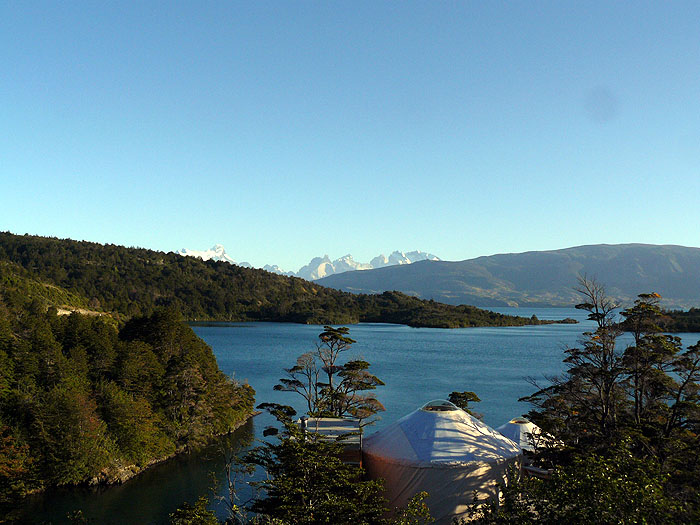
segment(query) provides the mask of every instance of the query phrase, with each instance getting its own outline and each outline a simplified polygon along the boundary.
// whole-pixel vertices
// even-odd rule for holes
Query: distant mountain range
[[[312,259],[309,264],[303,267],[294,275],[307,280],[317,280],[329,276],[344,273],[349,271],[368,270],[399,265],[409,265],[421,261],[441,261],[438,257],[432,254],[416,250],[417,251],[406,252],[394,251],[388,257],[382,254],[374,258],[368,263],[356,262],[350,254],[344,256],[333,261],[326,255]]]
[[[623,244],[618,245],[589,245],[558,250],[487,256],[458,262],[436,261],[424,261],[409,265],[387,267],[359,272],[348,272],[325,277],[317,281],[321,285],[356,293],[380,293],[387,290],[395,290],[418,297],[451,304],[468,304],[478,306],[574,306],[581,298],[574,289],[579,276],[593,277],[606,286],[607,293],[625,304],[630,304],[639,293],[657,292],[663,296],[663,305],[668,308],[700,307],[700,248],[667,245]]]
[[[409,252],[394,251],[388,257],[382,254],[374,258],[368,263],[358,262],[349,254],[332,261],[327,255],[313,258],[309,263],[295,272],[283,270],[276,265],[266,265],[261,269],[282,275],[297,277],[312,281],[328,276],[350,271],[374,269],[397,265],[406,265],[425,260],[440,261],[438,257],[432,254],[417,250]],[[205,261],[210,260],[228,262],[242,267],[253,268],[248,262],[237,262],[227,254],[223,245],[217,244],[209,250],[200,251],[183,248],[176,253],[180,255],[200,258]]]

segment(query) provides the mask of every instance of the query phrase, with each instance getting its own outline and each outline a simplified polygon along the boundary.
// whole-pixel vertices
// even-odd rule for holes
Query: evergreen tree
[[[254,392],[249,386],[237,384],[219,370],[211,349],[172,311],[157,312],[148,318],[134,319],[120,331],[110,318],[77,314],[60,316],[39,298],[16,294],[17,288],[9,286],[0,289],[0,506],[30,491],[53,485],[79,484],[92,481],[109,482],[121,479],[123,471],[134,471],[178,451],[199,446],[212,436],[229,431],[251,414]]]

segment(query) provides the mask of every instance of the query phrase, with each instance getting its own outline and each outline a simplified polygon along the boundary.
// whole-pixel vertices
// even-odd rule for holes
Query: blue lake
[[[475,391],[483,401],[474,407],[484,415],[484,421],[491,426],[498,426],[527,411],[529,406],[516,400],[534,391],[526,377],[542,378],[562,373],[563,349],[575,343],[583,330],[591,326],[578,310],[549,309],[527,310],[502,308],[503,313],[536,314],[540,319],[572,317],[582,320],[580,324],[530,326],[522,327],[446,329],[412,328],[404,325],[362,324],[350,326],[350,336],[357,341],[347,353],[348,357],[361,357],[371,363],[371,371],[385,382],[386,386],[377,389],[376,394],[386,409],[374,427],[378,429],[432,399],[447,397],[451,391]],[[246,380],[256,388],[258,402],[275,402],[289,404],[302,413],[304,407],[302,398],[292,393],[273,391],[273,387],[284,374],[282,368],[293,366],[298,355],[313,349],[322,326],[275,323],[223,324],[193,325],[195,332],[213,348],[221,369],[242,381]]]
[[[559,374],[564,370],[562,361],[564,349],[577,343],[581,333],[593,327],[582,312],[571,309],[537,309],[497,308],[498,312],[544,319],[576,318],[580,324],[560,324],[525,327],[445,329],[410,328],[402,325],[372,324],[350,325],[350,336],[357,341],[345,355],[349,358],[363,358],[371,363],[371,371],[387,384],[375,392],[386,409],[369,433],[395,420],[432,399],[446,397],[451,391],[475,391],[482,401],[474,406],[487,424],[496,427],[529,410],[529,406],[517,400],[535,391],[528,377],[546,384],[546,377]],[[194,502],[201,495],[211,496],[211,472],[221,481],[223,475],[221,455],[216,444],[201,453],[180,457],[157,466],[119,487],[95,490],[86,488],[57,490],[27,499],[25,507],[25,521],[32,523],[66,523],[65,516],[70,510],[83,509],[84,515],[98,523],[167,523],[168,514],[184,501]],[[273,387],[284,374],[283,368],[292,366],[299,355],[314,348],[321,326],[274,323],[213,323],[193,325],[194,331],[211,346],[222,370],[240,381],[247,381],[257,390],[256,402],[275,402],[293,405],[301,414],[304,405],[300,397],[292,393],[273,391]],[[254,439],[261,439],[263,428],[275,422],[266,414],[261,414],[224,443],[227,447],[244,448]],[[698,341],[700,334],[679,334],[686,346]],[[223,507],[213,505],[221,517],[225,516]]]

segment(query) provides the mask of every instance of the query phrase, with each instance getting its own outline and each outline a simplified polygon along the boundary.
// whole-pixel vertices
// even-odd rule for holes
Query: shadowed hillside
[[[623,302],[632,302],[640,291],[656,291],[664,298],[664,306],[684,308],[700,305],[700,249],[668,245],[625,244],[584,246],[559,250],[488,256],[458,262],[424,261],[409,265],[335,275],[319,280],[319,284],[357,293],[376,293],[385,290],[398,290],[411,295],[452,304],[470,304],[478,306],[573,306],[578,299],[573,287],[580,275],[594,276],[606,284],[608,294]]]

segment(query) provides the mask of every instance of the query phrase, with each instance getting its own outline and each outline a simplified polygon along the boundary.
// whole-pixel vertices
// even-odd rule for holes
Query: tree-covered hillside
[[[671,332],[700,332],[700,309],[696,308],[692,308],[687,311],[676,310],[672,311],[665,311],[663,316],[659,322],[659,324],[664,331]]]
[[[395,291],[377,295],[358,295],[331,289],[297,278],[286,277],[261,270],[144,249],[6,233],[0,233],[0,259],[21,266],[32,279],[63,288],[85,298],[90,309],[114,312],[126,318],[150,313],[158,306],[175,307],[187,320],[266,321],[280,321],[317,324],[344,324],[362,322],[382,322],[401,323],[418,326],[455,327],[534,324],[536,320],[501,315],[467,306],[456,307],[418,299]]]
[[[126,478],[152,463],[182,450],[198,446],[213,436],[229,431],[248,418],[252,411],[254,391],[247,385],[237,384],[219,370],[212,351],[183,321],[175,310],[164,309],[142,318],[133,318],[118,329],[115,320],[107,316],[59,315],[54,307],[47,308],[52,300],[76,299],[67,291],[55,289],[51,298],[42,297],[44,286],[36,281],[4,275],[0,289],[0,515],[12,507],[13,498],[48,486],[119,481]]]
[[[18,265],[7,261],[0,261],[0,289],[6,294],[19,296],[30,299],[35,299],[45,302],[47,306],[63,307],[73,310],[85,310],[89,306],[86,298],[62,288],[37,279],[32,273]]]

